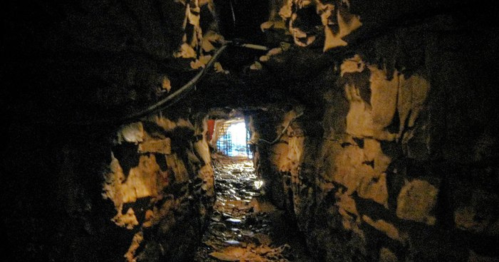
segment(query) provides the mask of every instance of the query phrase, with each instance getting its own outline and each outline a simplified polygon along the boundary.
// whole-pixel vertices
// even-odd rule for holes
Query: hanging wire
[[[215,52],[213,56],[202,70],[201,70],[187,83],[175,92],[168,96],[142,110],[135,112],[123,117],[110,117],[93,120],[87,120],[69,121],[63,123],[78,125],[87,125],[107,123],[107,124],[114,123],[125,123],[140,119],[140,118],[163,110],[171,106],[180,100],[191,91],[196,88],[196,85],[206,73],[214,64],[229,45],[251,49],[266,51],[270,49],[268,47],[259,45],[245,43],[240,40],[235,41],[224,41],[221,47]]]
[[[124,117],[118,118],[108,118],[90,121],[76,122],[76,124],[91,124],[107,122],[126,122],[137,119],[142,117],[159,111],[165,109],[179,101],[186,94],[190,91],[194,89],[197,82],[206,74],[207,70],[211,68],[223,52],[231,42],[227,40],[215,53],[203,69],[198,72],[191,80],[179,89],[170,95],[166,97],[154,104],[140,111],[132,113]]]

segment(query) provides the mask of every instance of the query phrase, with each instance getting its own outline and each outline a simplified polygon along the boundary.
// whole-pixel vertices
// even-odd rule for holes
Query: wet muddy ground
[[[284,212],[275,208],[272,204],[265,200],[264,192],[261,190],[262,182],[255,174],[252,161],[224,157],[216,159],[213,163],[215,170],[215,187],[217,196],[213,214],[211,215],[208,228],[203,237],[202,244],[198,249],[195,255],[195,262],[225,261],[313,261],[306,253],[303,241],[298,232],[285,218]]]

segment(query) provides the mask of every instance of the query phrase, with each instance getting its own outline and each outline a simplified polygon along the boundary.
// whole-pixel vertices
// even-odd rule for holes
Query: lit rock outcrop
[[[261,25],[262,30],[275,29],[273,28],[282,29],[281,24],[284,22],[287,26],[287,31],[293,38],[295,46],[306,47],[311,45],[318,39],[323,39],[323,50],[325,51],[339,47],[345,46],[348,44],[343,38],[362,26],[359,15],[350,13],[350,5],[349,1],[324,1],[316,0],[312,1],[290,0],[280,2],[281,6],[276,5],[272,6],[271,20]],[[322,34],[324,37],[317,37]]]
[[[497,223],[498,199],[494,160],[498,153],[489,149],[494,140],[488,130],[498,130],[479,115],[498,118],[486,112],[495,107],[491,99],[486,99],[486,105],[478,105],[470,95],[488,96],[479,84],[466,80],[470,71],[479,76],[486,66],[479,62],[480,58],[467,54],[464,47],[472,49],[475,44],[472,40],[463,42],[458,52],[451,51],[455,38],[437,32],[427,33],[425,24],[406,26],[359,44],[346,52],[331,56],[332,62],[315,74],[311,73],[302,79],[297,75],[287,88],[298,93],[295,101],[288,101],[286,109],[274,109],[267,113],[254,117],[255,130],[261,137],[264,133],[279,134],[296,112],[297,106],[305,106],[304,115],[295,121],[275,144],[257,143],[262,175],[271,183],[266,189],[276,204],[285,208],[304,234],[309,248],[320,261],[496,261],[499,254],[493,250],[498,236]],[[325,50],[338,48],[347,44],[342,38],[367,25],[371,26],[386,18],[382,17],[377,21],[361,12],[357,15],[346,15],[346,11],[355,7],[346,2],[340,4],[306,1],[284,1],[279,14],[288,24],[297,48],[273,50],[260,60],[270,67],[277,63],[304,64],[300,69],[314,68],[314,62],[292,57],[304,53],[303,48],[313,48],[312,30],[304,30],[314,21],[299,21],[313,18],[297,11],[315,6],[320,12],[325,32]],[[431,17],[431,26],[449,29],[443,17]],[[457,64],[468,60],[466,68]],[[470,131],[475,122],[477,134]],[[309,98],[319,94],[322,100]],[[484,75],[482,81],[491,84]],[[474,63],[480,64],[480,68],[473,68]],[[473,109],[467,110],[469,102]]]
[[[151,244],[159,240],[159,245],[165,246],[169,239],[161,240],[182,223],[182,228],[192,223],[200,225],[211,208],[210,203],[213,196],[213,171],[210,165],[209,151],[204,135],[206,131],[202,117],[196,128],[187,120],[183,119],[174,122],[166,118],[152,118],[153,122],[140,122],[121,127],[118,137],[125,137],[116,144],[117,149],[127,143],[135,145],[136,151],[126,153],[139,160],[136,167],[129,167],[124,171],[122,165],[129,166],[130,157],[119,160],[113,155],[110,165],[110,172],[104,175],[105,179],[103,186],[103,197],[113,202],[117,213],[112,220],[116,225],[137,232],[131,241],[131,245],[125,257],[130,261],[134,261],[145,254],[136,252],[138,247],[153,248]],[[188,235],[199,234],[198,229],[187,226]],[[154,239],[144,236],[144,232],[153,232],[158,229]],[[192,196],[200,200],[194,206],[190,206]],[[137,212],[143,213],[144,219],[137,219]],[[141,199],[148,199],[147,204],[138,204]],[[192,189],[189,184],[196,183],[197,190]],[[184,239],[185,244],[189,245],[190,239]],[[202,137],[195,142],[193,138]],[[172,146],[172,143],[184,147]],[[192,138],[188,136],[182,133],[191,134]],[[199,135],[195,136],[196,129]],[[121,153],[118,157],[125,155]],[[128,207],[125,211],[124,205]]]
[[[2,217],[9,245],[5,261],[190,261],[215,197],[203,116],[211,108],[240,108],[251,116],[252,145],[258,174],[264,181],[265,196],[287,212],[286,218],[297,225],[312,255],[319,261],[497,261],[499,229],[498,163],[499,155],[498,70],[499,35],[495,26],[496,9],[485,2],[410,0],[349,1],[337,0],[222,1],[186,0],[144,1],[15,1],[4,7],[4,57],[2,100],[7,131],[2,148],[2,172],[4,179]],[[151,105],[179,89],[203,68],[223,42],[237,37],[269,47],[268,52],[231,46],[188,96],[165,109],[140,118],[125,118]],[[231,12],[220,14],[215,3],[230,11],[233,2],[235,24]]]

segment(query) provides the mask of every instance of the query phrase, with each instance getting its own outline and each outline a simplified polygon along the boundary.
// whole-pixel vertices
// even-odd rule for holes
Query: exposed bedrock
[[[256,175],[264,180],[264,194],[300,231],[312,256],[318,261],[498,261],[499,229],[499,114],[498,110],[499,34],[494,22],[497,11],[486,3],[457,3],[445,0],[404,1],[286,0],[254,1],[154,0],[19,2],[5,9],[1,100],[6,123],[1,170],[6,179],[2,193],[2,221],[9,244],[7,261],[190,261],[200,242],[216,198],[210,154],[213,146],[207,138],[208,120],[228,119],[237,114],[249,125]],[[203,73],[199,81],[192,81],[197,74]]]

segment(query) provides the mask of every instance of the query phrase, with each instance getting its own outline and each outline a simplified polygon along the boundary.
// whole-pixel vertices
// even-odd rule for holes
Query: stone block
[[[366,177],[362,180],[360,185],[357,191],[359,196],[363,198],[370,199],[388,208],[388,191],[387,187],[386,174],[384,173],[377,179],[370,177]]]
[[[164,138],[166,139],[158,140],[152,140],[143,142],[139,144],[138,149],[139,153],[154,153],[167,154],[171,154],[171,139],[169,138]]]
[[[376,66],[368,66],[371,73],[370,79],[371,95],[371,99],[370,103],[372,107],[372,123],[373,137],[379,140],[392,141],[397,138],[397,134],[390,133],[387,128],[392,122],[396,112],[397,106],[397,101],[399,78],[396,72],[389,76],[387,70],[380,69]]]
[[[355,85],[345,84],[345,93],[350,105],[348,113],[346,117],[346,133],[347,133],[355,137],[373,137],[373,118],[372,114],[371,109],[367,103],[361,97],[359,89]]]
[[[429,225],[435,225],[436,219],[432,214],[432,213],[437,201],[437,197],[439,190],[437,187],[428,182],[423,180],[416,179],[405,183],[400,192],[397,199],[397,207],[396,214],[399,218],[419,222],[425,223]]]
[[[143,154],[140,158],[139,166],[131,169],[128,177],[125,183],[121,184],[121,191],[123,195],[123,199],[124,203],[135,202],[137,198],[141,198],[151,196],[156,196],[158,193],[158,179],[160,176],[160,170],[159,166],[156,161],[154,155],[147,156]]]

